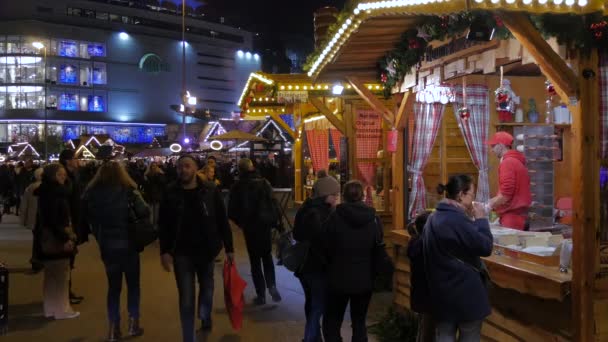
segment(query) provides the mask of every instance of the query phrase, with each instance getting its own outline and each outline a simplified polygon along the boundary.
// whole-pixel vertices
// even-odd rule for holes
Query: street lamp
[[[44,155],[45,161],[48,161],[48,125],[47,102],[47,83],[46,79],[47,79],[46,75],[47,63],[47,49],[45,45],[41,42],[33,42],[32,44],[34,48],[36,48],[39,52],[42,48],[44,52],[44,68],[43,72],[44,90]]]

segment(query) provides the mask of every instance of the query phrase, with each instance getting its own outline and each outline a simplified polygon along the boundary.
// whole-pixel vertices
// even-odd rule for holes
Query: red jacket
[[[515,150],[510,150],[504,154],[499,166],[499,193],[507,198],[507,202],[495,210],[501,216],[506,213],[510,213],[523,215],[527,215],[527,211],[531,204],[530,179],[526,165],[526,160],[523,154]]]

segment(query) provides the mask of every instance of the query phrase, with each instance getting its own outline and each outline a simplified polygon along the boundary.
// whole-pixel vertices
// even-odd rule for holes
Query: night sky
[[[189,5],[196,8],[202,4],[208,7],[210,13],[224,16],[228,19],[226,23],[232,26],[241,26],[245,29],[260,32],[279,32],[285,34],[293,34],[304,35],[312,37],[313,31],[313,12],[320,7],[329,5],[334,6],[340,9],[343,7],[345,0],[269,0],[186,0]],[[179,5],[182,0],[171,0]]]

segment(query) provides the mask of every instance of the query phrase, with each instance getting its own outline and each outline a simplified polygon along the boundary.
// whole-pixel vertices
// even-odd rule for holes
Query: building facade
[[[166,135],[166,125],[182,124],[182,116],[173,109],[182,102],[182,85],[185,77],[185,87],[193,97],[198,99],[196,107],[199,112],[208,112],[221,117],[238,110],[236,103],[249,73],[260,68],[259,57],[252,52],[252,34],[233,27],[204,21],[190,14],[186,18],[186,40],[182,42],[182,17],[177,13],[169,13],[156,7],[125,2],[108,3],[96,1],[58,0],[0,1],[0,142],[39,142],[45,139],[45,122],[50,140],[68,141],[84,134],[106,134],[119,143],[150,143],[155,136]],[[185,122],[195,124],[199,120],[193,117],[187,117]],[[182,63],[185,44],[185,73]]]

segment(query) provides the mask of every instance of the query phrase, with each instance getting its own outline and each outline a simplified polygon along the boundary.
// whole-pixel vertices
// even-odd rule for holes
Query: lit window
[[[72,111],[76,111],[79,109],[78,96],[79,95],[67,93],[63,93],[59,98],[59,107],[58,105],[59,110]]]
[[[105,110],[105,105],[104,100],[102,96],[94,95],[89,95],[88,98],[88,111],[93,112],[104,112]]]
[[[74,65],[67,64],[63,64],[60,66],[59,75],[59,81],[60,83],[69,84],[78,84],[78,67]]]
[[[75,41],[71,41],[63,40],[59,42],[59,56],[72,57],[78,57],[78,45]]]

